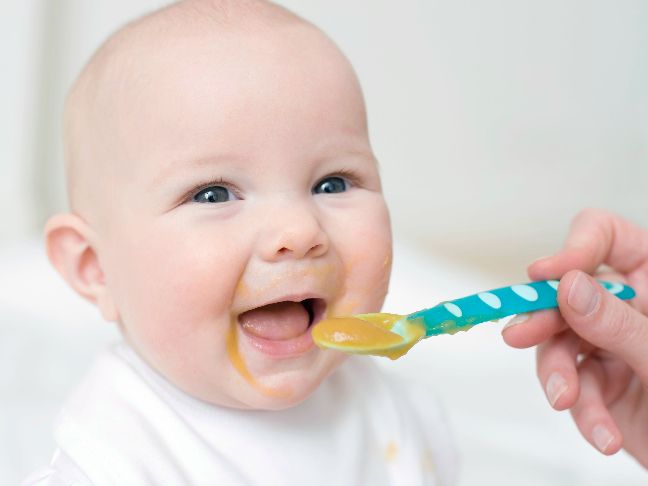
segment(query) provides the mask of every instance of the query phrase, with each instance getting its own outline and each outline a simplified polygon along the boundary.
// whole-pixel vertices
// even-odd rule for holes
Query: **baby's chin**
[[[333,351],[313,350],[314,357],[308,361],[306,356],[292,363],[281,363],[264,370],[257,368],[251,363],[251,376],[244,377],[236,398],[241,404],[240,408],[259,410],[281,410],[293,407],[300,404],[314,394],[318,388],[335,369],[348,357],[344,353]]]

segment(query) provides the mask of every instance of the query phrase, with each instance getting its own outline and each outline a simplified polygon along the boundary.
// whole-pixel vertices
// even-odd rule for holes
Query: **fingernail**
[[[506,323],[502,329],[502,331],[503,331],[508,328],[526,321],[530,318],[530,314],[528,313],[522,313],[516,315]]]
[[[552,407],[554,407],[557,401],[564,393],[568,387],[567,382],[561,374],[557,372],[553,372],[549,377],[546,384],[546,394]]]
[[[606,427],[601,425],[596,425],[593,429],[592,433],[592,437],[595,445],[600,451],[604,453],[610,445],[614,438],[614,437]]]
[[[572,284],[568,294],[567,303],[573,310],[579,314],[586,316],[594,312],[598,306],[599,300],[600,299],[599,294],[590,281],[584,274],[579,273]]]

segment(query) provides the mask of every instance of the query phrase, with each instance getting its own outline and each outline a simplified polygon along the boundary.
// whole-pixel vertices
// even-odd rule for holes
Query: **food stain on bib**
[[[432,451],[426,447],[422,454],[421,461],[421,465],[424,471],[431,473],[435,473],[436,471],[435,465],[434,463]]]
[[[398,455],[399,450],[398,446],[395,441],[391,440],[387,445],[384,452],[384,456],[386,461],[389,462],[394,462],[396,459]]]

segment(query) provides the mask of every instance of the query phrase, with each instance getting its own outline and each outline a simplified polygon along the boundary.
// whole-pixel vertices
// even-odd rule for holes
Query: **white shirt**
[[[55,427],[55,437],[58,447],[49,468],[32,475],[23,484],[40,486],[83,485],[260,485],[279,486],[438,485],[455,484],[456,462],[446,423],[441,415],[435,398],[428,391],[409,387],[379,371],[369,358],[352,357],[327,379],[307,400],[292,408],[280,411],[258,411],[240,410],[211,405],[191,397],[179,390],[154,371],[127,345],[119,343],[100,355],[85,379],[66,404]]]

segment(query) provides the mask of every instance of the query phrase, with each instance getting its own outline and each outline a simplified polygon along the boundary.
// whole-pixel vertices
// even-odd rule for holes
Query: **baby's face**
[[[100,258],[125,336],[146,360],[175,385],[204,401],[234,407],[275,409],[292,405],[306,398],[343,358],[340,353],[317,349],[310,338],[311,325],[326,316],[379,311],[386,293],[391,261],[390,226],[375,160],[368,140],[362,96],[351,70],[337,51],[320,36],[295,26],[295,32],[269,39],[238,37],[216,43],[182,39],[158,52],[155,47],[141,55],[149,58],[137,78],[139,88],[124,98],[117,98],[108,123],[115,136],[111,149],[119,160],[109,180],[96,182],[109,198],[109,216],[101,232]]]

